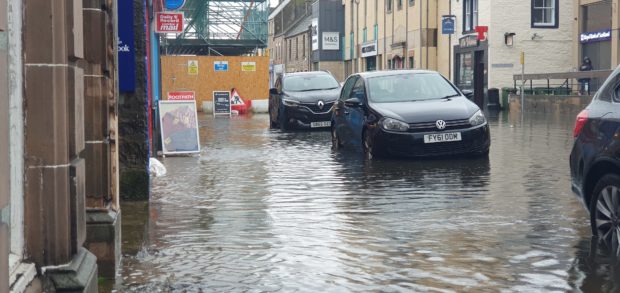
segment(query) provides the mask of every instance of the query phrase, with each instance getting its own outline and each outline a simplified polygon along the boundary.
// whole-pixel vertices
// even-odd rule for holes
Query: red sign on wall
[[[183,12],[158,12],[156,20],[156,33],[182,33],[183,29]]]
[[[168,100],[187,100],[192,101],[190,100],[195,100],[195,92],[191,91],[174,91],[172,92],[168,92]]]

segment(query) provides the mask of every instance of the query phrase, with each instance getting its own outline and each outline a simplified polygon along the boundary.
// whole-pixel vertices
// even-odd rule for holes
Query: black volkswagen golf
[[[410,157],[457,155],[462,154],[488,155],[490,144],[489,127],[482,111],[451,83],[437,72],[416,70],[404,70],[400,71],[385,71],[362,73],[350,76],[345,83],[332,115],[332,143],[335,148],[345,145],[361,145],[367,157],[387,155]]]
[[[270,126],[274,129],[277,125],[283,130],[294,128],[329,128],[331,125],[331,114],[330,110],[337,99],[340,92],[340,85],[337,81],[329,72],[321,71],[305,72],[287,74],[283,77],[277,79],[275,83],[275,88],[270,90],[269,105]]]
[[[578,195],[585,207],[589,211],[592,233],[615,254],[620,255],[620,66],[610,76],[596,94],[590,104],[577,117],[574,130],[575,141],[570,157],[570,165],[573,191]]]

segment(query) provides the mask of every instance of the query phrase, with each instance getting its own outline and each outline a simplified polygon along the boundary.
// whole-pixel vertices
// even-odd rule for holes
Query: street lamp
[[[511,47],[513,46],[514,42],[514,35],[515,37],[516,33],[511,32],[507,32],[504,34],[505,38],[505,45]]]

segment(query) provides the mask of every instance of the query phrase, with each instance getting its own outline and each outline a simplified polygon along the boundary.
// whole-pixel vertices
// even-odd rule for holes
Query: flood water
[[[200,117],[202,151],[200,156],[162,158],[168,172],[164,177],[153,178],[150,205],[123,205],[123,263],[115,288],[118,292],[292,292],[576,292],[620,292],[620,265],[591,246],[588,215],[570,190],[568,157],[572,146],[573,116],[534,115],[523,118],[501,113],[490,119],[492,143],[489,159],[399,160],[365,160],[359,150],[332,151],[329,131],[285,133],[268,129],[267,115],[226,118]]]

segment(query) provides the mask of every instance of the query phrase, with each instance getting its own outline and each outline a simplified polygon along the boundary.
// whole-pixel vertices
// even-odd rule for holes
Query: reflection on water
[[[500,114],[491,118],[492,147],[489,159],[397,160],[365,160],[358,150],[331,151],[329,132],[284,133],[268,129],[268,116],[221,118],[201,117],[202,155],[194,157],[169,157],[163,161],[168,169],[168,176],[153,179],[153,189],[144,238],[137,249],[125,251],[122,271],[116,287],[118,291],[188,291],[405,291],[470,292],[611,291],[618,276],[614,266],[592,265],[585,256],[590,253],[587,215],[569,189],[568,155],[572,144],[573,118],[557,116],[516,118]],[[137,216],[124,207],[123,218]]]

